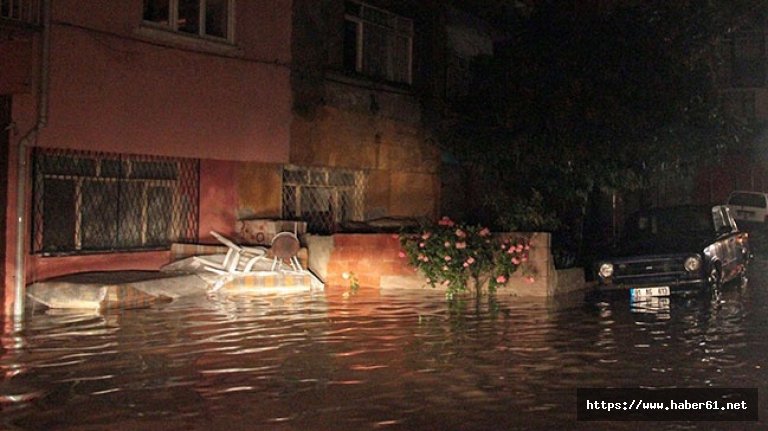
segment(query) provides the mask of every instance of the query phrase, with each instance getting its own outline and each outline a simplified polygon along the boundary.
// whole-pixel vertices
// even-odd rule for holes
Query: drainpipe
[[[27,147],[37,139],[38,132],[46,126],[48,121],[48,103],[50,40],[51,6],[51,0],[43,0],[41,6],[41,18],[42,30],[40,52],[40,62],[37,115],[36,124],[19,140],[17,151],[18,158],[17,165],[17,199],[16,206],[17,228],[15,262],[16,266],[14,292],[13,314],[15,323],[19,323],[23,320],[25,309],[26,281],[26,261],[25,257],[26,229],[25,217],[26,211]]]

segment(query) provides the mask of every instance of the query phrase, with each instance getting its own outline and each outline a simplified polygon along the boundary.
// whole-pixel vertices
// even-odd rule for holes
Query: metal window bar
[[[358,170],[286,166],[283,171],[283,217],[287,219],[299,219],[307,222],[307,231],[313,233],[332,233],[337,231],[342,223],[349,221],[362,220],[364,212],[364,200],[366,184],[366,177],[365,172]]]
[[[198,160],[153,156],[109,154],[105,153],[36,148],[33,154],[33,208],[32,239],[34,252],[46,254],[71,254],[96,251],[119,251],[169,248],[172,242],[196,242],[198,238],[199,216],[199,164]]]
[[[0,18],[36,25],[40,24],[41,2],[40,0],[0,0]]]

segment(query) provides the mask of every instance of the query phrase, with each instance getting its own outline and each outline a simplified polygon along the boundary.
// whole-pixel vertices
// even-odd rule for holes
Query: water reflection
[[[321,295],[214,297],[188,298],[149,309],[97,315],[72,313],[35,315],[21,331],[6,326],[2,337],[0,399],[3,429],[286,429],[549,429],[565,425],[569,429],[645,429],[637,423],[575,422],[575,390],[579,387],[765,387],[767,333],[764,284],[758,279],[746,285],[727,288],[715,294],[678,298],[647,305],[644,312],[626,299],[586,302],[581,297],[565,298],[546,304],[502,296],[446,303],[440,290],[383,292],[362,290],[353,296],[334,288]],[[657,423],[657,429],[713,429],[699,424]],[[739,429],[763,429],[763,424],[746,423]]]

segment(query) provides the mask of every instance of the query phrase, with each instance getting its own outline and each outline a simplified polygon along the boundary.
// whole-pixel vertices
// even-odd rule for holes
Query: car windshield
[[[752,193],[735,193],[730,196],[728,203],[731,205],[744,206],[763,208],[766,208],[766,203],[764,198],[762,194]]]
[[[714,232],[714,226],[711,212],[697,208],[673,208],[669,209],[638,213],[631,217],[625,227],[627,236],[631,238],[636,238],[666,236],[673,236],[683,234],[710,234]]]

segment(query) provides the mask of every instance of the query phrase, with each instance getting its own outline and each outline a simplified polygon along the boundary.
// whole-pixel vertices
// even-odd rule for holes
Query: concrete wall
[[[323,107],[312,121],[297,116],[292,123],[291,163],[298,165],[362,169],[368,172],[368,185],[365,202],[365,215],[367,219],[388,216],[421,216],[433,218],[437,215],[440,185],[438,174],[439,164],[439,151],[426,141],[427,134],[419,124],[407,124],[394,119],[332,107]],[[391,103],[396,106],[399,102],[395,100]]]
[[[309,237],[308,242],[309,266],[330,286],[350,286],[350,276],[354,276],[362,287],[385,289],[413,289],[428,286],[424,277],[403,258],[399,256],[401,250],[398,235],[386,234],[335,234],[328,237]],[[525,234],[503,234],[510,236],[523,235],[530,238],[531,250],[529,260],[515,272],[505,286],[498,289],[496,295],[545,299],[586,289],[583,269],[555,270],[551,252],[551,236],[547,233],[527,233]]]
[[[423,101],[431,92],[436,76],[429,72],[441,69],[434,54],[437,45],[445,42],[434,37],[434,24],[440,21],[437,14],[443,9],[421,2],[372,1],[367,3],[413,19],[416,27],[413,44],[413,84],[409,85],[387,83],[343,70],[343,32],[339,31],[344,25],[344,2],[340,0],[295,0],[293,50],[294,66],[293,75],[294,115],[291,130],[290,162],[295,165],[359,169],[368,172],[368,187],[365,193],[365,219],[389,216],[436,217],[439,207],[440,184],[439,177],[439,151],[433,143],[430,131],[423,121]]]

